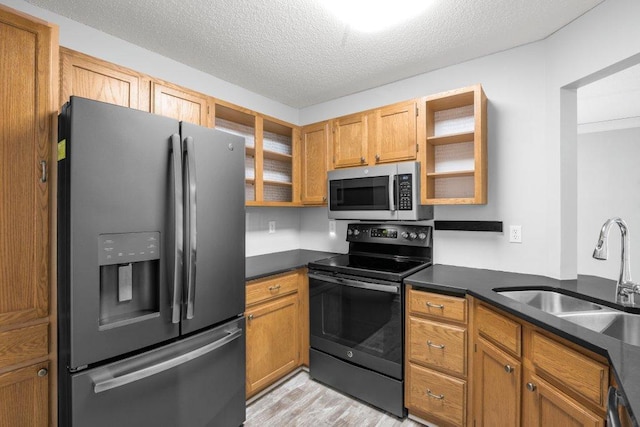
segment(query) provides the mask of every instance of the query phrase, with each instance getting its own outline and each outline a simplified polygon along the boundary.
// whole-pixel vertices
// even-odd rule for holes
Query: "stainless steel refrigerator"
[[[127,108],[72,96],[60,115],[58,219],[59,419],[60,426],[239,426],[245,421],[245,288],[244,140],[238,136]]]

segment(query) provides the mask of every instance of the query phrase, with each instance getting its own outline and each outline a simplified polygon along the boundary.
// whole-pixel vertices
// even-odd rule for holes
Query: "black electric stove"
[[[356,223],[348,225],[346,238],[349,243],[349,253],[309,263],[310,315],[310,373],[313,378],[354,396],[399,417],[403,417],[405,413],[403,402],[403,339],[404,301],[403,280],[408,276],[431,265],[432,247],[431,227],[411,224],[373,224]]]

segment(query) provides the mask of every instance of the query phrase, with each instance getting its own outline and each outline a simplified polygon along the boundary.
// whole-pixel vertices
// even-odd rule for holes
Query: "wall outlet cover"
[[[268,222],[268,232],[271,234],[276,232],[276,221],[272,221],[274,220]]]
[[[509,242],[514,243],[522,243],[522,226],[518,225],[511,225],[509,229]]]

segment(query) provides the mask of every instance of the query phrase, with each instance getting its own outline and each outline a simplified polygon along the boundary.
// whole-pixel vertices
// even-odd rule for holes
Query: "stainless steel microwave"
[[[391,164],[341,169],[328,172],[328,187],[329,191],[328,210],[328,218],[333,219],[366,220],[424,220],[433,218],[433,206],[420,205],[420,162],[403,162]]]

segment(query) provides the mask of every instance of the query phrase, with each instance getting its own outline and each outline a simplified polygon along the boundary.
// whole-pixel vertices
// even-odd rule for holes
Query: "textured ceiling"
[[[125,40],[292,107],[302,108],[426,72],[545,38],[604,0],[431,0],[431,6],[423,13],[397,27],[375,34],[358,33],[336,19],[315,0],[89,0],[25,0],[31,3]]]

